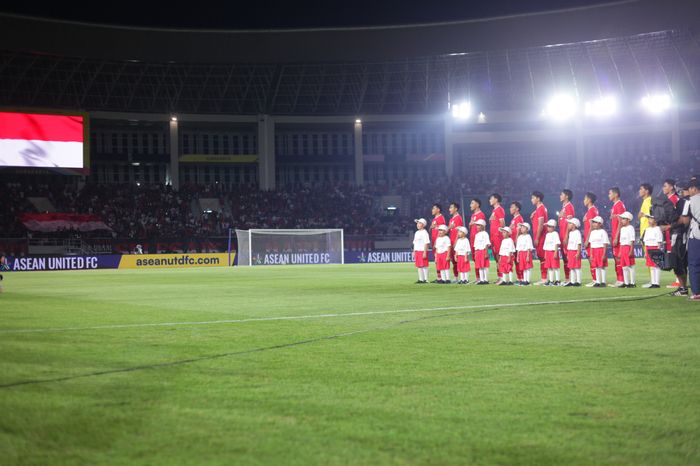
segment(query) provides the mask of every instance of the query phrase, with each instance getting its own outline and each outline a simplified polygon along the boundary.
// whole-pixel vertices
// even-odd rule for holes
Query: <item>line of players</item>
[[[618,287],[636,287],[634,248],[635,230],[631,224],[633,217],[621,201],[619,188],[614,187],[609,190],[609,198],[613,203],[611,211],[611,237],[603,227],[603,221],[595,205],[597,199],[595,193],[585,193],[584,204],[587,210],[583,218],[583,235],[580,231],[582,224],[575,216],[571,190],[563,189],[559,197],[563,207],[557,214],[558,219],[549,219],[547,209],[543,203],[544,195],[538,191],[531,192],[531,202],[535,208],[530,217],[530,223],[525,222],[521,214],[522,205],[518,202],[510,203],[511,223],[506,227],[502,197],[496,192],[489,197],[492,212],[488,222],[477,198],[471,200],[470,206],[472,213],[468,229],[464,226],[459,204],[454,202],[449,205],[450,221],[446,224],[440,204],[433,204],[429,236],[427,231],[428,223],[424,218],[416,219],[417,230],[414,237],[414,256],[419,284],[428,283],[428,248],[432,245],[438,277],[434,283],[448,283],[469,284],[470,255],[477,275],[476,285],[489,284],[489,248],[498,262],[498,285],[530,285],[534,251],[540,259],[541,280],[533,285],[581,287],[581,267],[582,249],[586,250],[590,261],[592,281],[586,287],[606,287],[607,249],[612,244]],[[648,250],[660,249],[666,239],[652,215],[644,215],[643,242]],[[660,269],[647,255],[646,264],[650,269],[651,282],[644,287],[659,288]],[[565,283],[560,280],[561,261],[564,265]],[[518,280],[513,282],[513,270]]]

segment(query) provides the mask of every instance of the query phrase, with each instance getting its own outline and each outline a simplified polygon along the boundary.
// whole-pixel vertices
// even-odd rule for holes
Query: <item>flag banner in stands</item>
[[[21,167],[66,168],[84,168],[84,116],[0,112],[0,166]]]
[[[41,257],[12,257],[8,258],[6,270],[11,272],[38,271],[83,270],[108,269],[148,269],[171,268],[209,267],[216,266],[220,267],[229,265],[229,255],[225,253],[197,253],[189,254],[130,255],[103,255],[81,256]],[[233,266],[236,253],[232,253],[230,259]]]
[[[46,232],[54,232],[64,230],[75,230],[85,232],[102,230],[111,231],[111,227],[107,226],[97,215],[81,214],[59,213],[26,213],[20,215],[20,219],[24,226],[31,231]]]

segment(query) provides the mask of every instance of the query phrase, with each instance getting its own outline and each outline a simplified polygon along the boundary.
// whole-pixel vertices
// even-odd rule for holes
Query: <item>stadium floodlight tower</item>
[[[344,264],[344,229],[251,229],[247,230],[235,229],[238,244],[237,251],[237,265],[242,266],[267,265],[335,264]]]

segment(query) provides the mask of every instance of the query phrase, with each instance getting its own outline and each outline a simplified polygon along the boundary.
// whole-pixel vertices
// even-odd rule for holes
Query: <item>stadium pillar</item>
[[[454,151],[453,132],[451,115],[446,115],[444,122],[444,137],[445,159],[445,173],[448,178],[452,178],[454,173]]]
[[[173,189],[179,189],[179,141],[178,132],[179,130],[178,121],[170,118],[169,126],[170,158],[170,162],[168,166],[168,172],[166,182],[169,181]]]
[[[681,161],[680,138],[679,110],[677,106],[672,109],[671,114],[671,152],[672,160],[675,164]]]
[[[274,120],[268,115],[258,115],[258,180],[260,189],[266,191],[275,189],[275,169],[274,136]]]
[[[356,120],[354,124],[354,140],[355,184],[359,186],[364,184],[364,163],[362,139],[363,137],[362,133],[363,129],[361,120]]]

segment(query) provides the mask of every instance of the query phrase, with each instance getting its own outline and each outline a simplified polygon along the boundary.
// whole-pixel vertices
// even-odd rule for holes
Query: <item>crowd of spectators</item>
[[[577,213],[583,213],[582,197],[589,190],[599,197],[598,207],[604,216],[607,212],[607,190],[612,186],[618,186],[629,211],[638,213],[640,201],[637,194],[640,182],[648,182],[655,186],[657,194],[664,178],[687,178],[689,173],[700,171],[697,157],[676,164],[651,159],[636,163],[610,161],[606,165],[580,176],[551,172],[475,174],[457,177],[452,181],[406,179],[356,186],[350,183],[328,183],[292,185],[273,191],[260,191],[254,186],[186,185],[177,191],[165,185],[78,185],[55,178],[53,182],[34,183],[3,179],[4,202],[0,204],[1,237],[24,237],[28,233],[17,217],[24,212],[37,212],[28,197],[46,197],[58,212],[96,214],[114,231],[89,233],[93,237],[102,235],[120,238],[206,238],[226,235],[229,228],[247,229],[252,228],[284,229],[303,228],[343,228],[346,235],[404,235],[414,229],[413,218],[428,216],[432,204],[436,202],[446,205],[453,201],[468,203],[470,197],[481,196],[484,210],[488,213],[487,195],[493,192],[502,194],[505,205],[516,199],[525,205],[522,213],[529,214],[529,193],[535,189],[549,194],[545,201],[550,209],[558,204],[558,194],[564,187],[573,190]],[[380,198],[384,195],[397,195],[406,200],[407,211],[388,211],[380,209]],[[214,198],[219,200],[220,211],[202,212],[197,201],[201,198]],[[78,234],[72,231],[55,233],[72,236]]]

